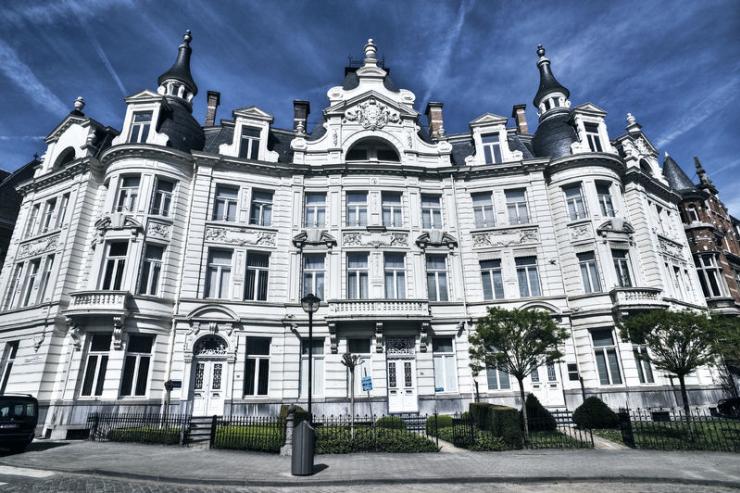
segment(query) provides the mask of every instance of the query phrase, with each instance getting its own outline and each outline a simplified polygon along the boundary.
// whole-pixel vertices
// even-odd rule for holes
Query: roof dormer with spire
[[[190,103],[199,90],[191,74],[190,61],[192,50],[190,43],[192,39],[191,31],[187,30],[183,36],[183,40],[178,49],[178,54],[176,60],[172,66],[158,78],[158,82],[159,86],[157,90],[159,94],[174,98],[178,98]]]
[[[534,98],[533,102],[538,111],[540,121],[555,113],[561,113],[568,110],[571,104],[569,99],[570,93],[568,89],[559,83],[552,72],[550,60],[545,55],[545,49],[541,43],[536,50],[539,57],[537,64],[540,75],[540,82],[538,90]]]

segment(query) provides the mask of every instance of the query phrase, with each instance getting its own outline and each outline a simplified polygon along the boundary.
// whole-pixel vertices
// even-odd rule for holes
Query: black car
[[[10,449],[13,452],[22,452],[33,440],[38,419],[38,403],[37,399],[29,395],[11,395],[5,394],[0,396],[0,448]]]
[[[717,406],[718,414],[723,417],[738,419],[740,419],[740,398],[731,398],[729,399],[724,399],[719,401]]]

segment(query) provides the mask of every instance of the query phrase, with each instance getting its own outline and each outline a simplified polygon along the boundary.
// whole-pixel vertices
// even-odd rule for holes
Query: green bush
[[[494,436],[500,437],[507,448],[522,448],[522,442],[521,414],[518,410],[510,407],[497,405],[491,407],[490,412],[489,429]]]
[[[579,428],[594,429],[612,429],[619,428],[619,417],[602,401],[598,398],[593,396],[586,399],[573,413],[573,421]]]
[[[214,443],[214,448],[225,449],[248,450],[270,452],[278,452],[285,441],[282,425],[224,425],[217,428]]]
[[[289,412],[292,408],[294,415],[294,426],[296,426],[300,423],[309,419],[309,413],[301,407],[297,405],[292,405],[282,404],[279,412],[279,416],[282,420],[286,419]]]
[[[475,425],[484,430],[488,430],[489,428],[490,417],[489,417],[492,404],[488,403],[478,402],[474,402],[469,404],[469,415],[472,419]]]
[[[404,422],[400,417],[396,416],[383,416],[376,421],[376,426],[379,428],[398,430],[405,430],[406,426]]]
[[[424,436],[403,430],[383,428],[375,428],[364,426],[355,428],[355,435],[353,440],[349,427],[324,426],[318,425],[316,429],[316,454],[336,454],[358,452],[385,452],[404,453],[427,452],[437,452],[438,450],[434,442]]]
[[[137,427],[117,428],[110,430],[107,434],[107,439],[111,441],[120,442],[150,443],[163,444],[179,444],[180,440],[180,429],[169,427],[160,428],[153,426],[139,426]]]
[[[474,443],[470,445],[469,449],[476,451],[501,451],[507,449],[507,445],[502,437],[496,435],[491,432],[476,430]]]
[[[555,419],[549,411],[542,405],[534,394],[528,394],[525,405],[528,421],[528,427],[529,431],[555,431],[557,428],[557,424]]]
[[[435,430],[438,430],[443,428],[447,428],[452,426],[452,416],[446,415],[432,415],[427,418],[426,423],[426,430],[428,434],[434,434]],[[436,420],[436,428],[435,425],[435,418]]]

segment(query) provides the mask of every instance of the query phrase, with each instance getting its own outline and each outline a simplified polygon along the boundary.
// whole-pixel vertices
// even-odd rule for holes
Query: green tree
[[[623,340],[646,345],[651,355],[651,361],[656,368],[676,375],[679,382],[684,410],[688,419],[691,415],[684,377],[701,366],[714,363],[717,357],[716,334],[711,321],[706,314],[684,311],[651,310],[628,316],[620,323],[620,332]]]
[[[738,397],[738,390],[735,381],[734,373],[740,371],[740,318],[736,316],[722,315],[714,315],[711,320],[715,335],[714,339],[716,353],[721,356],[724,368],[723,375],[723,385],[731,397]]]
[[[568,336],[567,331],[556,324],[549,313],[541,310],[519,309],[509,310],[493,307],[488,309],[488,314],[478,321],[475,332],[469,337],[470,343],[471,369],[475,375],[485,368],[495,368],[508,373],[518,381],[521,401],[525,440],[528,440],[529,430],[525,405],[526,401],[523,380],[539,367],[559,360],[563,355],[559,349]]]

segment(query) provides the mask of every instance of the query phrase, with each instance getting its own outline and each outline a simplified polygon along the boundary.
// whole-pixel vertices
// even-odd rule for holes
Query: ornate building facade
[[[359,375],[372,377],[372,391],[356,388],[361,413],[461,412],[474,397],[475,382],[468,365],[468,336],[489,306],[545,309],[570,332],[563,361],[540,369],[527,379],[526,387],[550,407],[576,407],[585,394],[596,394],[614,407],[671,407],[677,403],[672,379],[653,368],[645,348],[619,339],[615,321],[632,311],[658,308],[707,309],[677,206],[680,196],[671,188],[658,161],[658,152],[630,115],[624,134],[611,138],[605,123],[605,111],[590,103],[572,106],[568,89],[555,79],[543,47],[538,48],[539,88],[534,99],[540,117],[537,132],[529,133],[523,105],[513,106],[512,120],[489,112],[474,119],[465,133],[446,134],[441,103],[429,102],[424,126],[412,92],[397,88],[378,59],[372,39],[364,46],[364,61],[346,69],[343,83],[329,90],[321,124],[308,128],[309,103],[295,100],[293,129],[274,128],[272,116],[255,106],[234,110],[230,118],[216,123],[219,94],[209,90],[204,125],[192,118],[198,88],[190,72],[191,36],[187,32],[174,65],[159,78],[157,90],[131,95],[120,132],[85,116],[83,100],[47,137],[48,148],[32,178],[18,186],[24,200],[0,279],[0,343],[3,390],[36,394],[45,410],[44,433],[54,437],[83,426],[88,412],[99,409],[159,409],[163,406],[199,415],[275,413],[280,404],[306,401],[309,327],[299,299],[310,291],[324,300],[314,318],[313,401],[317,413],[347,413],[350,388],[341,357],[347,351],[360,355]],[[515,382],[505,374],[490,369],[476,378],[481,399],[516,405]],[[705,367],[687,379],[694,405],[716,402],[718,388],[716,370]]]

